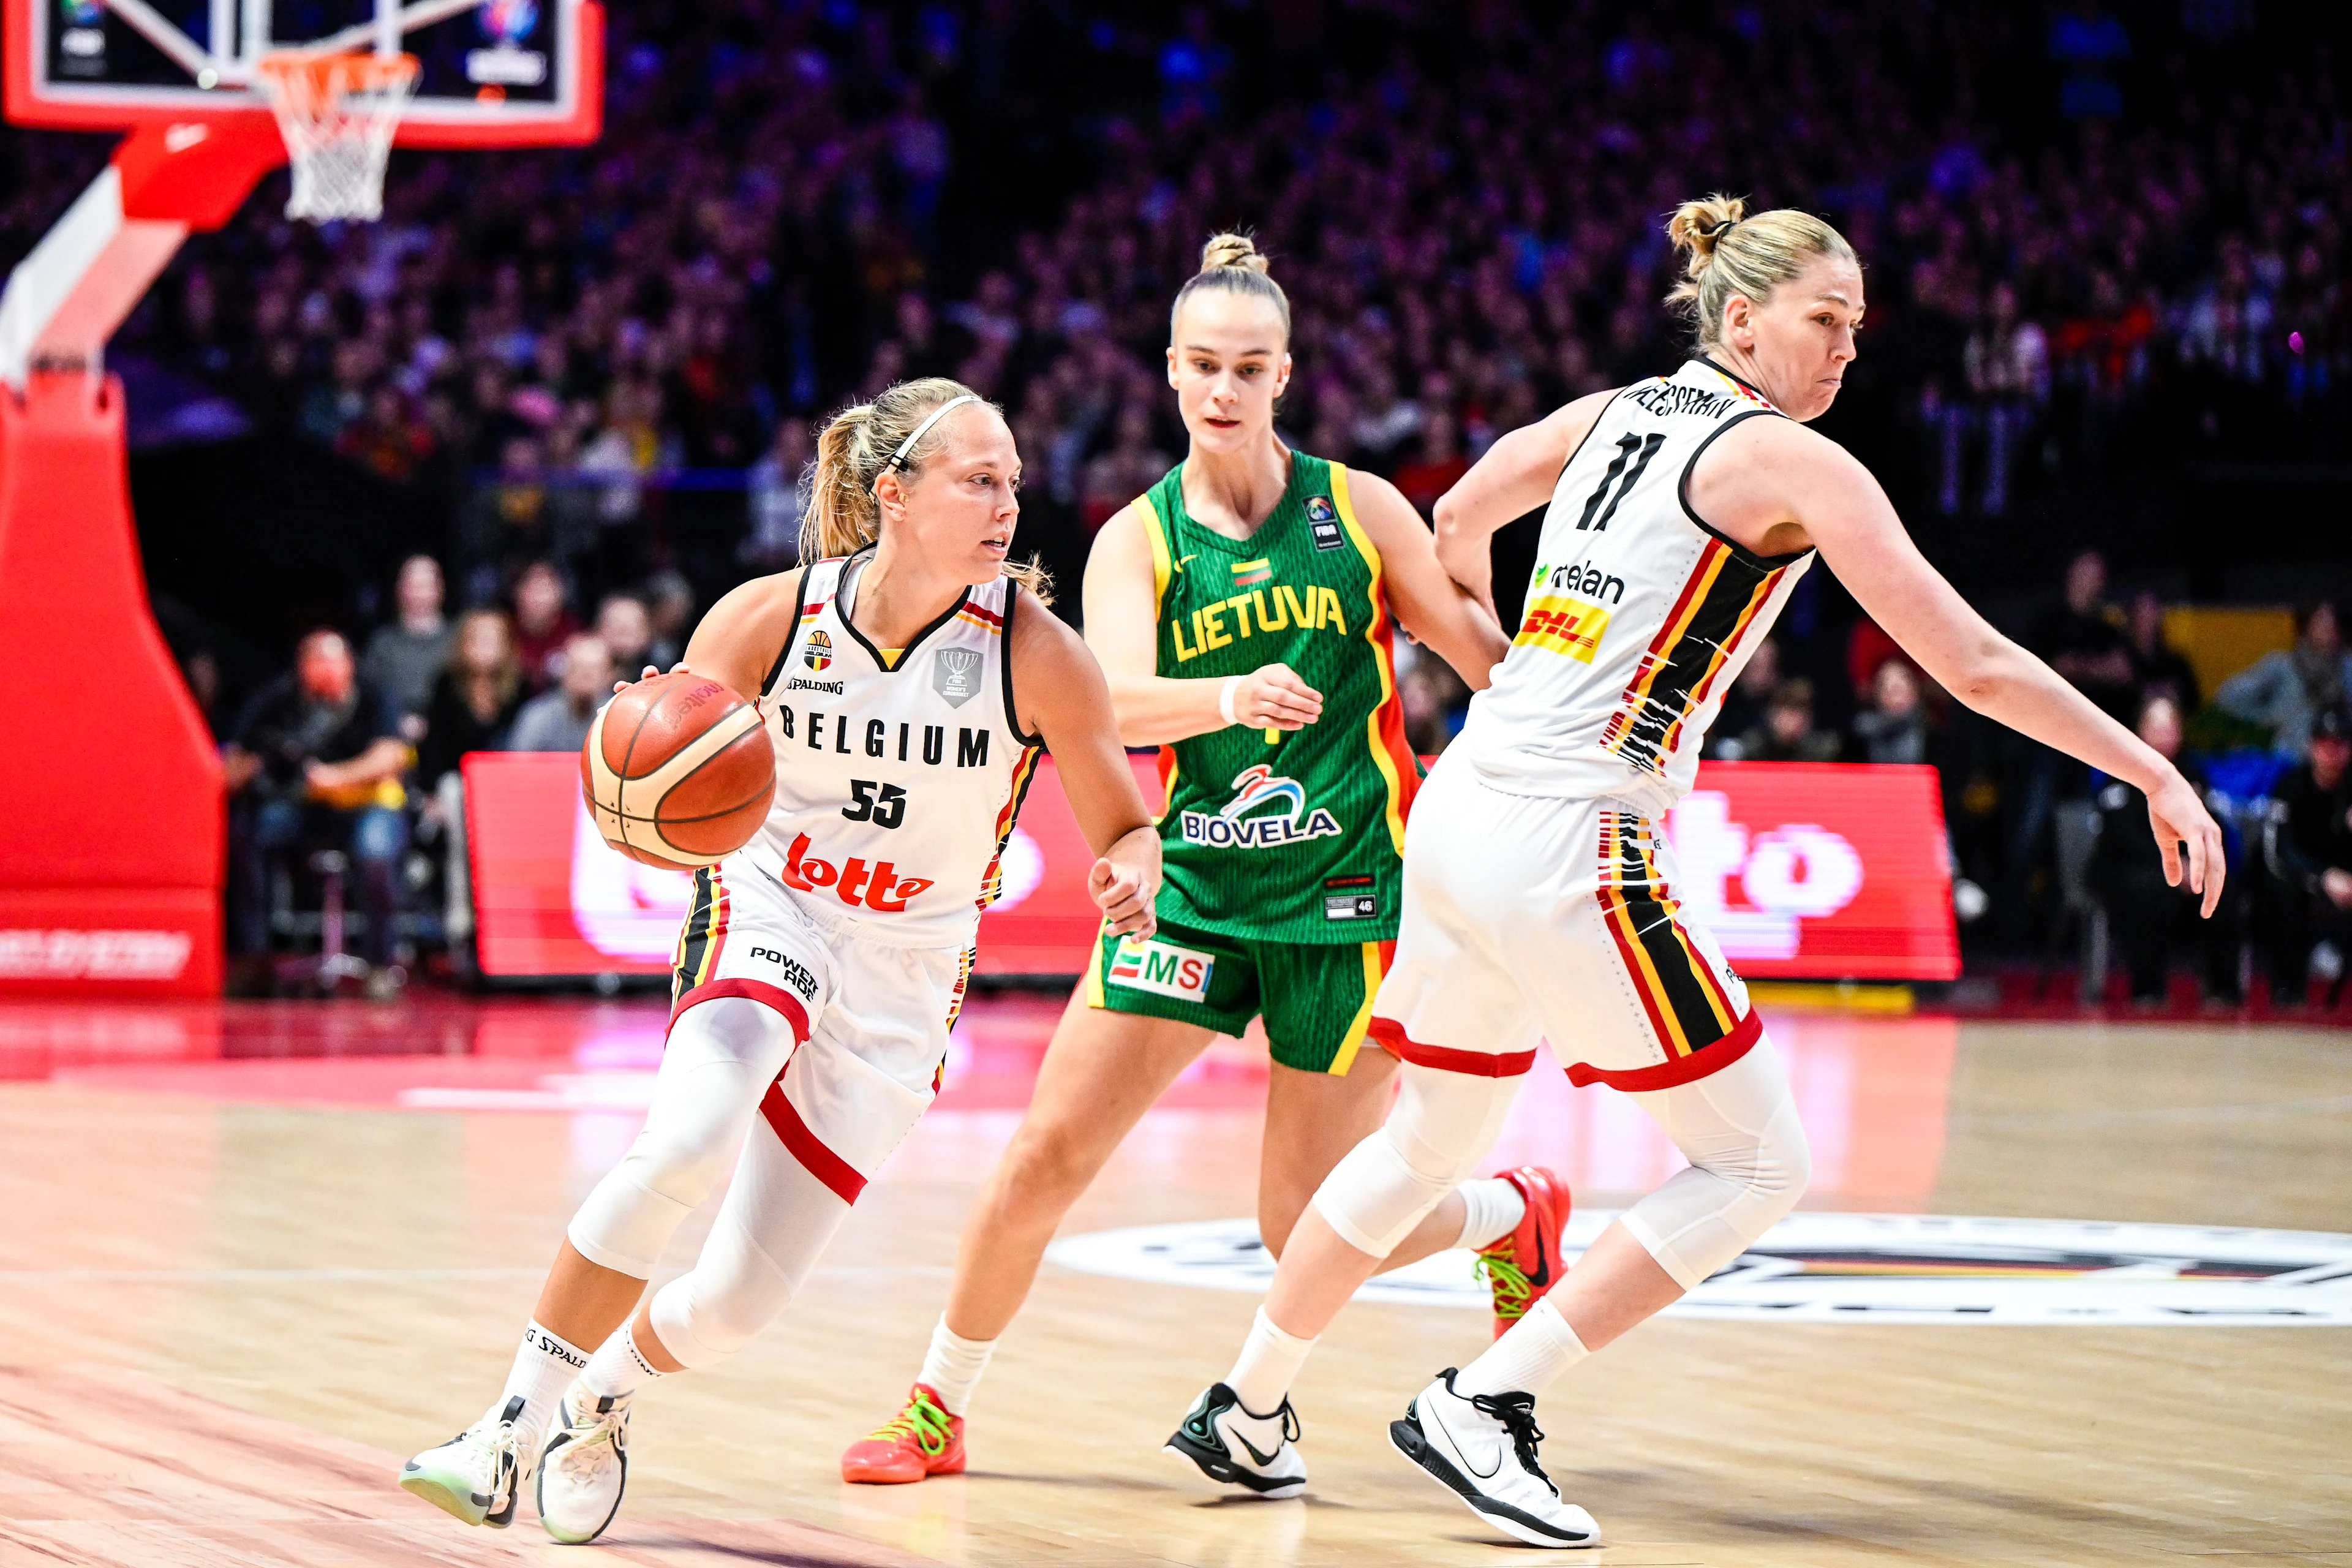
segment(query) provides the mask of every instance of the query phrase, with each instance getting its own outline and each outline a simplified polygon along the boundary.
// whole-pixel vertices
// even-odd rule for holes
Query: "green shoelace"
[[[912,1434],[926,1455],[936,1456],[944,1450],[950,1439],[950,1416],[926,1394],[918,1390],[896,1418],[868,1435],[870,1439],[895,1439]]]
[[[1474,1267],[1474,1278],[1481,1279],[1493,1291],[1495,1316],[1509,1321],[1524,1315],[1534,1298],[1534,1288],[1527,1276],[1506,1253],[1506,1248],[1499,1247],[1479,1252]]]

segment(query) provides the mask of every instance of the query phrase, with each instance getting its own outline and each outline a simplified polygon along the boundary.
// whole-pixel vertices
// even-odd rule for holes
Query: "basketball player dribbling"
[[[1259,1234],[1278,1254],[1310,1193],[1345,1152],[1378,1125],[1396,1062],[1362,1046],[1395,930],[1405,820],[1420,780],[1394,687],[1389,615],[1478,688],[1507,647],[1490,612],[1446,578],[1423,520],[1388,482],[1285,447],[1275,432],[1276,405],[1290,377],[1288,302],[1247,237],[1217,236],[1172,307],[1168,374],[1191,439],[1187,458],[1100,531],[1087,568],[1086,636],[1107,671],[1125,742],[1160,746],[1170,796],[1160,824],[1167,874],[1150,940],[1108,929],[1042,1062],[1029,1110],[967,1222],[948,1301],[916,1384],[898,1416],[844,1454],[845,1479],[904,1483],[964,1468],[963,1415],[995,1343],[1019,1310],[1056,1226],[1136,1122],[1213,1038],[1263,1016],[1272,1057],[1259,1182]],[[1570,1195],[1549,1173],[1531,1167],[1465,1185],[1391,1252],[1389,1267],[1460,1245],[1480,1250],[1502,1322],[1547,1288]],[[1276,1496],[1297,1489],[1296,1479],[1249,1472],[1243,1482]]]
[[[1498,1529],[1539,1547],[1591,1546],[1600,1536],[1590,1513],[1564,1499],[1538,1464],[1534,1398],[1561,1374],[1731,1262],[1796,1203],[1809,1178],[1807,1145],[1778,1055],[1712,936],[1678,912],[1674,850],[1656,825],[1690,785],[1707,723],[1816,552],[1907,654],[1965,704],[2144,791],[2169,879],[2201,892],[2209,917],[2222,890],[2221,837],[2191,787],[2171,764],[1980,618],[1916,551],[1875,480],[1845,451],[1804,426],[1836,397],[1864,312],[1863,272],[1847,241],[1818,218],[1717,196],[1683,205],[1666,228],[1688,271],[1672,299],[1692,311],[1696,352],[1676,374],[1580,400],[1498,442],[1439,505],[1439,554],[1458,584],[1489,599],[1491,534],[1549,499],[1524,617],[1507,659],[1428,781],[1407,838],[1404,906],[1394,965],[1379,992],[1373,1028],[1402,1059],[1401,1096],[1384,1125],[1339,1161],[1293,1232],[1263,1310],[1283,1338],[1253,1337],[1228,1381],[1242,1410],[1205,1424],[1198,1405],[1177,1437],[1247,1443],[1225,1466],[1292,1476],[1302,1468],[1275,1410],[1314,1342],[1355,1289],[1482,1158],[1545,1037],[1579,1086],[1599,1083],[1633,1097],[1690,1163],[1610,1225],[1562,1280],[1475,1361],[1423,1386],[1390,1433],[1397,1448]]]
[[[671,1026],[644,1131],[572,1218],[504,1389],[478,1424],[406,1464],[400,1484],[468,1523],[505,1527],[535,1473],[539,1515],[558,1542],[593,1541],[614,1517],[625,1484],[630,1404],[646,1383],[735,1352],[789,1303],[872,1174],[932,1100],[971,963],[978,912],[995,897],[1000,856],[1043,747],[1050,745],[1079,826],[1097,854],[1088,889],[1111,931],[1149,935],[1160,846],[1123,752],[1103,675],[1086,647],[1030,591],[1034,569],[1009,564],[1020,461],[1000,411],[952,380],[903,382],[835,417],[821,437],[800,569],[747,583],[717,603],[691,637],[684,667],[760,698],[777,760],[774,804],[756,837],[738,854],[700,871],[677,951]],[[732,1182],[693,1271],[640,1301],[673,1230],[732,1167]]]

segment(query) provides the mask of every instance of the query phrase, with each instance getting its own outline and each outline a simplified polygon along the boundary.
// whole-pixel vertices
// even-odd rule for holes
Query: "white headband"
[[[982,401],[976,394],[965,394],[953,398],[939,406],[918,426],[885,464],[883,472],[903,468],[908,454],[915,446],[941,417],[961,405]]]

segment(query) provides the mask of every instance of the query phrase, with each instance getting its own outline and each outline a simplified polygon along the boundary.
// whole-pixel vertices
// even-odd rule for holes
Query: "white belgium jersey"
[[[1625,387],[1611,400],[1563,469],[1546,513],[1522,625],[1490,688],[1477,694],[1454,749],[1496,788],[1530,795],[1624,799],[1650,816],[1662,816],[1691,785],[1705,733],[1738,672],[1773,624],[1813,553],[1764,558],[1715,531],[1689,505],[1689,474],[1711,440],[1747,417],[1782,416],[1759,392],[1705,359],[1692,359],[1675,374]]]
[[[827,924],[853,926],[856,937],[903,947],[970,946],[980,913],[998,894],[999,858],[1041,753],[1042,741],[1021,731],[1014,708],[1008,643],[1019,590],[1009,577],[970,589],[888,662],[846,615],[871,554],[814,562],[804,571],[794,624],[765,685],[761,706],[777,754],[777,787],[772,810],[744,855],[791,889],[798,904]]]

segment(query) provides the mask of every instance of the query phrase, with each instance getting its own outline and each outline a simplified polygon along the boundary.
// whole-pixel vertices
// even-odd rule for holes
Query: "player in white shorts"
[[[1439,554],[1459,584],[1491,602],[1488,539],[1502,524],[1549,500],[1524,617],[1509,655],[1428,781],[1406,835],[1403,912],[1394,963],[1376,1001],[1373,1031],[1402,1060],[1400,1097],[1384,1127],[1341,1159],[1294,1232],[1229,1384],[1241,1398],[1192,1442],[1230,1439],[1259,1473],[1304,1473],[1283,1430],[1245,1413],[1278,1408],[1314,1341],[1383,1256],[1484,1158],[1543,1037],[1578,1085],[1602,1084],[1634,1097],[1691,1163],[1610,1226],[1560,1282],[1483,1355],[1424,1386],[1390,1431],[1393,1445],[1499,1529],[1541,1547],[1591,1546],[1600,1535],[1589,1512],[1564,1500],[1538,1465],[1534,1396],[1575,1363],[1727,1266],[1793,1205],[1808,1180],[1808,1149],[1777,1053],[1712,937],[1680,913],[1672,849],[1654,826],[1691,784],[1706,725],[1817,550],[1871,616],[1960,701],[2144,790],[2169,875],[2218,903],[2223,876],[2220,833],[2178,770],[1979,617],[1916,552],[1877,484],[1844,450],[1803,427],[1835,399],[1864,310],[1862,271],[1847,241],[1818,218],[1717,196],[1682,205],[1666,232],[1689,262],[1673,300],[1691,308],[1696,350],[1678,373],[1578,401],[1498,442],[1438,506]]]
[[[593,1541],[614,1517],[625,1481],[629,1405],[646,1381],[730,1355],[786,1306],[874,1173],[932,1100],[971,963],[978,915],[996,896],[1001,854],[1043,748],[1050,745],[1079,826],[1098,855],[1088,887],[1110,930],[1150,932],[1159,841],[1119,743],[1105,680],[1083,642],[1043,607],[1034,567],[1007,563],[1017,512],[1018,454],[1000,412],[958,383],[934,378],[900,384],[837,416],[822,435],[803,552],[812,565],[740,586],[713,607],[692,637],[683,666],[759,697],[778,763],[774,805],[746,848],[699,873],[678,948],[669,1034],[644,1131],[574,1215],[503,1391],[475,1426],[408,1462],[400,1483],[468,1523],[506,1526],[533,1474],[541,1521],[559,1542]],[[732,1182],[694,1268],[640,1302],[672,1232],[732,1168]]]

